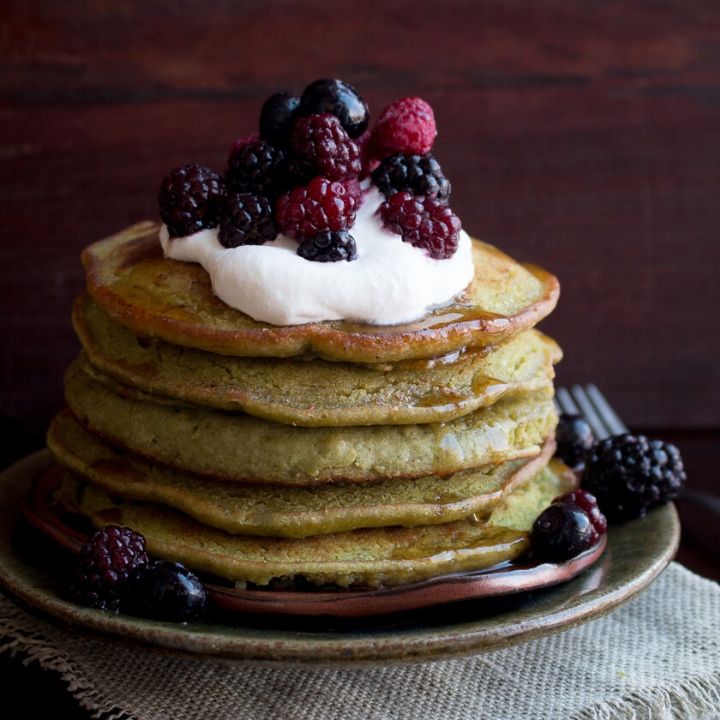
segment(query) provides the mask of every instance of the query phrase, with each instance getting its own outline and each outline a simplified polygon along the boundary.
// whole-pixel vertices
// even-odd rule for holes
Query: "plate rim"
[[[602,584],[582,597],[580,602],[535,617],[531,615],[521,621],[503,623],[501,614],[489,628],[476,623],[489,618],[480,616],[474,623],[442,624],[420,630],[352,630],[325,635],[318,631],[302,636],[299,630],[258,629],[226,624],[202,624],[186,626],[107,613],[77,606],[47,590],[34,587],[13,569],[13,564],[27,565],[16,555],[6,537],[0,538],[0,588],[16,603],[32,614],[64,627],[127,644],[188,656],[235,661],[285,663],[316,665],[344,663],[407,662],[437,660],[491,651],[530,640],[539,636],[553,634],[607,614],[646,589],[669,564],[677,551],[680,533],[679,519],[673,504],[654,510],[646,519],[654,517],[668,525],[670,531],[666,544],[627,582],[603,594]],[[43,448],[0,472],[0,518],[20,508],[5,507],[12,493],[23,494],[35,474],[52,461],[49,451]],[[608,548],[612,547],[612,534],[622,532],[622,527],[610,530]],[[607,553],[595,566],[608,561]],[[569,583],[581,581],[582,575]],[[227,629],[234,632],[228,638]]]

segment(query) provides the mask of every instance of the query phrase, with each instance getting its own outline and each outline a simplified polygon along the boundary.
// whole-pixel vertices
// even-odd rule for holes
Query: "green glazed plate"
[[[34,477],[51,463],[49,452],[41,450],[0,474],[0,586],[18,605],[39,616],[67,628],[157,650],[225,660],[321,664],[348,662],[405,662],[447,658],[495,650],[572,627],[609,612],[647,588],[673,558],[679,542],[679,522],[674,506],[668,504],[645,517],[610,529],[606,550],[597,563],[575,579],[557,586],[501,596],[466,600],[389,615],[357,619],[234,614],[216,622],[179,625],[105,613],[77,606],[61,598],[55,578],[26,557],[11,539],[18,525],[22,502]]]

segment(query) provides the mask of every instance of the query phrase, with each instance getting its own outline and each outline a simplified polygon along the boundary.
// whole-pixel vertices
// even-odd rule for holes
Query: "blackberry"
[[[400,234],[403,241],[426,250],[433,259],[446,259],[452,256],[457,249],[461,224],[459,219],[446,204],[432,197],[416,197],[406,192],[397,192],[381,205],[379,211],[386,226],[393,231]]]
[[[596,498],[590,493],[581,489],[577,490],[558,497],[553,500],[553,504],[568,504],[576,506],[585,511],[589,518],[594,530],[593,545],[597,542],[600,536],[606,532],[607,528],[607,520],[600,510]]]
[[[268,98],[264,103],[261,109],[259,121],[260,138],[278,147],[285,148],[289,143],[291,132],[298,113],[300,101],[298,97],[285,92],[278,92]]]
[[[298,240],[311,237],[324,230],[332,230],[336,231],[349,229],[355,221],[357,202],[353,193],[342,182],[333,182],[321,177],[316,177],[306,186],[300,186],[279,197],[276,204],[275,219],[282,232]]]
[[[542,559],[554,562],[562,562],[577,555],[591,547],[594,543],[595,531],[587,513],[578,506],[564,503],[558,503],[551,505],[542,512],[533,525],[530,538],[532,551]]]
[[[230,196],[225,212],[221,220],[218,236],[219,241],[225,248],[231,248],[243,245],[261,245],[267,242],[274,240],[278,233],[274,220],[273,208],[269,200],[265,196],[248,193],[239,193]]]
[[[367,129],[369,118],[369,113],[367,104],[355,89],[349,84],[337,79],[320,79],[313,82],[305,88],[301,97],[299,114],[305,116],[316,114],[330,113],[338,118],[351,139],[358,137]]]
[[[195,164],[187,164],[175,169],[163,179],[160,187],[158,199],[161,217],[168,229],[170,237],[178,237],[190,235],[201,230],[217,226],[225,203],[225,186],[221,177],[209,168]]]
[[[326,230],[300,242],[296,253],[307,260],[319,262],[351,261],[357,259],[357,250],[355,241],[351,234],[345,230],[336,231]]]
[[[372,181],[388,199],[395,192],[408,192],[414,195],[431,196],[445,202],[449,197],[451,192],[451,185],[449,181],[444,175],[440,165],[432,155],[412,155],[396,154],[385,158],[371,174]]]
[[[687,478],[679,451],[674,445],[628,433],[611,437],[596,443],[588,458],[582,480],[582,487],[593,493],[597,498],[600,508],[611,521],[618,521],[644,515],[648,510],[665,503],[676,497]]]
[[[140,572],[132,583],[128,597],[128,607],[134,614],[157,619],[178,622],[190,622],[202,618],[207,609],[207,591],[196,575],[180,563],[158,560],[149,564]]]
[[[594,443],[594,436],[590,426],[583,416],[575,414],[562,413],[559,418],[556,434],[557,447],[555,455],[573,469],[583,464]]]
[[[84,544],[77,559],[70,587],[70,593],[75,601],[98,609],[118,611],[126,585],[138,571],[148,563],[148,559],[144,537],[129,528],[109,525],[94,533],[88,542]]]
[[[268,197],[272,197],[287,188],[287,163],[284,151],[263,140],[258,140],[241,145],[228,159],[228,165],[226,175],[228,190],[237,193],[255,193]]]
[[[361,171],[361,164],[359,148],[348,136],[337,117],[327,113],[320,115],[312,115],[299,119],[296,123],[291,136],[291,146],[295,161],[304,167],[299,174],[312,177],[320,175],[330,180],[341,180],[358,176]]]

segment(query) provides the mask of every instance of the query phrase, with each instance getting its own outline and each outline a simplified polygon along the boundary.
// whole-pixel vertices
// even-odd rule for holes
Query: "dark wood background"
[[[297,90],[316,77],[338,76],[358,86],[376,115],[393,98],[417,93],[434,105],[440,132],[435,151],[454,186],[452,205],[470,232],[558,273],[564,290],[558,310],[545,326],[566,349],[560,381],[597,381],[633,428],[720,427],[720,334],[715,320],[720,300],[720,4],[716,2],[457,2],[168,2],[82,2],[5,0],[0,7],[1,168],[0,215],[2,286],[0,330],[3,339],[1,409],[14,437],[37,442],[61,399],[61,374],[78,347],[67,320],[72,299],[84,284],[78,256],[82,246],[140,219],[156,217],[156,188],[165,172],[184,161],[197,161],[222,169],[230,140],[255,128],[260,103],[278,88]]]

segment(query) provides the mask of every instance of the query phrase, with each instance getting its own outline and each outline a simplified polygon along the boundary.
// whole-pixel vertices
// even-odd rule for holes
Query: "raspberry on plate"
[[[406,97],[393,102],[384,110],[378,119],[373,130],[371,143],[373,155],[381,159],[389,155],[398,153],[424,155],[431,150],[437,131],[433,110],[427,102],[418,97]]]
[[[387,198],[394,193],[404,191],[416,195],[432,196],[444,201],[449,198],[451,191],[451,185],[449,181],[444,175],[439,163],[432,155],[410,155],[396,154],[384,159],[372,173],[372,181]]]
[[[431,258],[438,259],[446,259],[452,256],[457,249],[461,224],[459,219],[452,211],[447,204],[432,197],[416,197],[407,192],[397,192],[379,207],[385,225],[394,232],[399,233],[403,241],[428,251]]]
[[[319,175],[331,180],[341,180],[358,176],[361,171],[361,165],[359,148],[348,136],[337,117],[327,113],[311,115],[297,120],[291,136],[291,147],[294,161],[302,166],[301,174],[310,177]]]
[[[226,175],[226,182],[229,190],[238,193],[250,192],[271,197],[287,188],[286,156],[283,150],[263,140],[244,143],[228,159],[228,165]]]
[[[311,237],[324,230],[336,231],[349,229],[355,221],[357,202],[352,192],[341,182],[334,182],[322,177],[316,177],[306,186],[299,186],[278,198],[276,205],[276,221],[282,232],[298,240]]]
[[[355,241],[351,234],[345,230],[337,231],[326,230],[302,241],[298,246],[297,254],[310,261],[322,262],[351,261],[357,259],[357,250]]]
[[[219,241],[224,247],[229,248],[245,245],[260,245],[275,239],[277,232],[272,205],[266,197],[250,193],[239,193],[230,196],[227,206],[220,223],[218,237]]]
[[[581,484],[596,496],[601,510],[612,522],[644,515],[650,509],[663,504],[676,497],[687,478],[678,448],[658,440],[651,440],[642,435],[633,435],[628,433],[607,438],[595,444],[587,461]]]
[[[77,559],[70,587],[70,595],[79,603],[99,609],[118,611],[125,587],[134,574],[148,563],[145,540],[143,536],[126,527],[109,525],[94,533],[83,546]]]
[[[167,227],[170,237],[180,237],[190,235],[205,229],[216,227],[225,204],[225,185],[221,177],[211,169],[197,164],[187,164],[175,169],[162,180],[158,198],[161,218]]]

